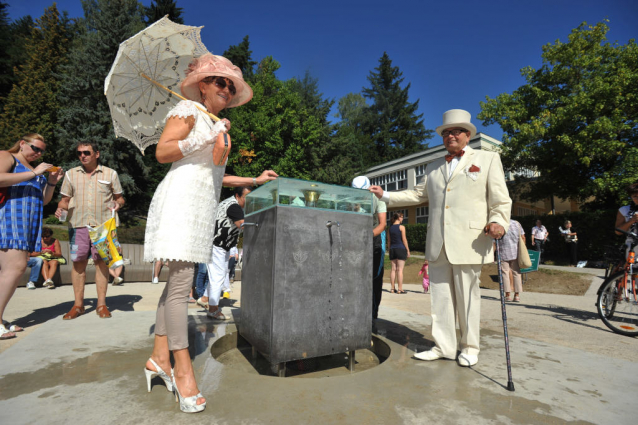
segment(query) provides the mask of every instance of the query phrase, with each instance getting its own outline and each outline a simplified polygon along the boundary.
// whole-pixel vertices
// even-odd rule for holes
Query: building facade
[[[422,181],[427,164],[447,154],[446,147],[442,144],[423,151],[390,161],[373,167],[367,170],[365,174],[370,180],[372,185],[382,186],[386,191],[396,191],[412,189]],[[518,199],[517,195],[510,190],[510,195],[513,201],[512,216],[539,215],[572,211],[579,211],[579,205],[574,201],[555,198],[532,203]],[[398,209],[388,209],[388,220],[389,222],[394,212],[402,211],[404,215],[403,224],[427,223],[429,216],[428,202],[419,205]],[[473,149],[480,150],[498,151],[502,143],[498,140],[482,133],[478,133],[470,140],[469,144]],[[519,175],[523,174],[527,177],[534,177],[534,172],[526,170],[522,172],[505,171],[506,181],[511,182]]]

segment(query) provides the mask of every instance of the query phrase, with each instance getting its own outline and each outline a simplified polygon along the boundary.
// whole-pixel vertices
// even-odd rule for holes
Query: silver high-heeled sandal
[[[176,401],[179,401],[181,411],[187,413],[195,413],[200,412],[204,410],[206,406],[206,402],[200,405],[197,404],[197,398],[203,398],[203,394],[199,393],[195,396],[187,397],[182,397],[177,387],[174,375],[172,370],[172,383],[174,390]]]
[[[172,380],[152,358],[149,358],[149,360],[153,365],[157,371],[153,371],[146,368],[146,366],[144,370],[147,382],[148,392],[151,392],[151,381],[153,377],[158,376],[165,382],[166,387],[168,391],[173,392],[173,385]]]

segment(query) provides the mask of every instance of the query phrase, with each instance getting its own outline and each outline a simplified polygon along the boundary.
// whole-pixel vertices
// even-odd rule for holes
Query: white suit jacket
[[[392,208],[420,204],[429,200],[429,216],[425,256],[428,261],[437,261],[443,247],[451,264],[481,264],[494,261],[492,239],[484,234],[483,228],[490,222],[498,223],[508,230],[512,203],[507,188],[500,156],[493,152],[475,150],[467,145],[464,156],[460,160],[450,178],[448,178],[448,165],[444,158],[438,159],[427,165],[423,182],[411,190],[389,193],[389,202],[388,206]],[[469,172],[470,168],[478,168],[478,171]]]

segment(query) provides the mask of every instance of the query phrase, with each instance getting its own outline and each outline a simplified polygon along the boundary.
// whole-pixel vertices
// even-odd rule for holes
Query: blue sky
[[[469,110],[474,118],[480,111],[480,102],[504,92],[511,92],[524,83],[519,70],[526,66],[539,67],[541,63],[541,47],[558,39],[565,42],[571,30],[584,21],[593,24],[606,18],[610,20],[608,39],[623,44],[638,36],[638,0],[538,0],[430,1],[326,0],[318,2],[299,0],[240,0],[233,2],[218,2],[210,0],[176,0],[187,25],[203,26],[202,39],[210,51],[219,55],[230,45],[239,44],[245,35],[249,35],[254,60],[271,55],[282,65],[278,73],[280,80],[302,75],[308,70],[318,79],[319,88],[325,97],[337,100],[350,92],[359,92],[368,84],[367,77],[385,50],[402,72],[406,83],[411,83],[410,101],[420,100],[418,113],[422,113],[426,128],[433,129],[440,124],[444,110],[456,108]],[[9,4],[10,19],[30,14],[35,20],[54,2],[43,0],[3,0]],[[69,12],[70,17],[83,16],[80,0],[58,0],[58,8]],[[500,140],[502,132],[499,126],[486,127],[474,120],[479,130]],[[441,144],[437,135],[429,146]],[[149,5],[151,0],[143,0],[142,4]]]

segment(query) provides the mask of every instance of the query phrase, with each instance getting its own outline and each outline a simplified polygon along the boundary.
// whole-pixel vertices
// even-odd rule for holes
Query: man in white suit
[[[369,190],[391,207],[401,207],[429,202],[430,219],[428,223],[426,250],[425,256],[429,263],[432,312],[432,333],[435,345],[432,349],[414,355],[417,359],[429,361],[441,358],[456,359],[459,350],[458,363],[462,366],[472,366],[478,362],[480,328],[480,274],[482,265],[493,261],[492,238],[501,238],[508,229],[512,202],[509,195],[499,154],[493,152],[476,150],[468,146],[469,139],[476,134],[476,128],[470,121],[471,116],[467,111],[457,109],[444,112],[443,124],[435,130],[442,138],[449,155],[435,160],[427,165],[424,180],[412,190],[388,193],[378,186],[372,186]],[[457,341],[456,329],[457,316],[461,339]]]

